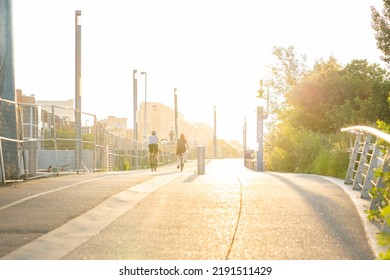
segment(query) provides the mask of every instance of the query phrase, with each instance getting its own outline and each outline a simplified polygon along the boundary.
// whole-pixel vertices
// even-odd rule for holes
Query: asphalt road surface
[[[313,175],[255,172],[245,169],[242,159],[211,160],[206,166],[206,174],[196,175],[196,162],[187,163],[182,173],[173,166],[159,168],[155,174],[148,171],[71,175],[36,180],[0,187],[0,257],[4,259],[70,259],[117,260],[121,259],[138,260],[307,260],[374,259],[375,255],[369,243],[361,220],[350,198],[340,187],[321,177]]]

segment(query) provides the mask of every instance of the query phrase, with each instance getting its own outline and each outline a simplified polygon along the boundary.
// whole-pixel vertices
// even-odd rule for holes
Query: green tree
[[[294,88],[301,80],[305,73],[307,68],[306,63],[306,56],[302,54],[300,60],[293,46],[287,48],[274,46],[273,50],[273,54],[276,60],[276,62],[268,67],[272,75],[272,79],[266,82],[270,85],[271,92],[270,97],[271,107],[276,114],[280,114],[283,109],[286,105],[285,101],[292,88]]]
[[[238,158],[242,156],[239,150],[224,140],[218,138],[217,143],[217,157],[222,158]],[[214,148],[213,141],[209,141],[207,145],[206,146],[206,157],[209,158],[213,158],[214,154]]]
[[[279,96],[284,99],[277,111],[277,120],[269,128],[270,132],[265,138],[266,152],[266,166],[268,170],[280,171],[314,173],[342,177],[348,165],[348,156],[345,152],[349,145],[349,138],[340,132],[340,128],[347,126],[360,124],[367,125],[375,125],[377,119],[390,120],[390,110],[386,101],[390,90],[389,73],[375,64],[370,64],[365,60],[354,60],[342,67],[333,56],[326,60],[320,60],[315,63],[312,69],[303,71],[302,63],[298,62],[293,47],[275,53],[279,65],[273,65],[274,74],[273,85],[283,91]]]
[[[372,17],[372,26],[376,33],[377,47],[381,50],[383,54],[382,59],[384,61],[388,64],[390,64],[390,43],[389,45],[390,39],[390,0],[383,0],[383,6],[382,15],[375,7],[371,7]]]
[[[387,95],[390,89],[389,77],[387,72],[376,64],[371,65],[365,60],[354,60],[345,66],[340,65],[334,57],[330,57],[327,61],[317,61],[312,70],[306,72],[299,83],[296,84],[286,95],[286,103],[289,105],[284,108],[285,112],[281,115],[290,119],[291,123],[314,131],[325,132],[336,132],[343,126],[355,124],[374,124],[378,118],[386,120],[390,119],[390,110],[386,104]]]

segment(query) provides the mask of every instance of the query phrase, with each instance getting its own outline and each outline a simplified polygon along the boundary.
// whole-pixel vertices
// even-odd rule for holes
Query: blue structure
[[[0,98],[14,102],[15,100],[15,82],[14,75],[13,52],[12,19],[12,0],[0,0]],[[18,139],[18,130],[16,110],[15,104],[10,102],[0,101],[0,136],[12,139]],[[14,179],[19,178],[18,143],[6,140],[2,140],[2,151],[4,166],[4,171],[6,179]]]

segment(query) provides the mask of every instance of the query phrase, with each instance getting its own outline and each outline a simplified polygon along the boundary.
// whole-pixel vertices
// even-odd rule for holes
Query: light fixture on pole
[[[145,141],[147,137],[146,126],[146,119],[147,103],[147,74],[146,72],[142,72],[139,74],[144,75],[145,75],[145,94],[144,111],[144,130],[143,137]]]
[[[263,86],[263,85],[267,87],[267,110],[265,114],[264,115],[264,110],[262,106],[258,106],[257,109],[257,137],[258,147],[257,158],[256,171],[264,171],[264,166],[263,139],[263,134],[264,136],[263,127],[263,121],[268,118],[269,106],[269,85],[260,80],[260,89],[256,92],[258,92],[258,96],[255,97],[260,98],[262,98],[264,93]]]

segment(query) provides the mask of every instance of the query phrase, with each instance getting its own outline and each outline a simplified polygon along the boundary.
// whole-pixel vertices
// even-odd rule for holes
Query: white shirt
[[[158,144],[158,137],[155,135],[150,135],[148,139],[149,144]]]

